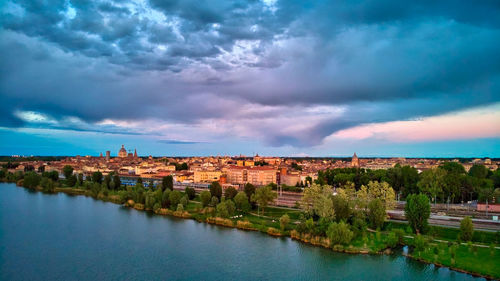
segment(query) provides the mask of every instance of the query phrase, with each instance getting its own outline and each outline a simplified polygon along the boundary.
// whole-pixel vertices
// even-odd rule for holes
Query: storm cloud
[[[310,147],[322,144],[325,138],[339,131],[365,124],[422,118],[500,102],[500,3],[496,1],[475,1],[471,3],[460,1],[420,1],[416,3],[397,1],[316,1],[306,4],[301,1],[156,1],[59,1],[9,1],[1,8],[0,19],[0,127],[16,128],[27,127],[133,134],[161,135],[163,143],[196,144],[199,139],[204,142],[215,142],[220,136],[232,136],[243,139],[257,139],[270,146]]]

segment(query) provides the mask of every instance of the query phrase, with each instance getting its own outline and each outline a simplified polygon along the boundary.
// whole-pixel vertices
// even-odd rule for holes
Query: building
[[[233,184],[245,184],[247,180],[247,169],[243,167],[236,166],[232,166],[228,168],[227,173],[227,182]]]
[[[110,159],[110,151],[106,151],[106,160],[109,161]]]
[[[255,167],[247,169],[247,182],[257,186],[263,186],[272,183],[276,184],[277,182],[277,170],[271,167]]]
[[[221,177],[222,173],[221,171],[194,171],[194,182],[197,183],[207,182],[207,183],[215,181],[219,181],[220,177]]]
[[[352,155],[351,165],[352,167],[356,167],[356,168],[360,167],[359,160],[355,152],[353,156]]]
[[[127,156],[127,152],[125,148],[124,149],[124,145],[122,145],[122,146],[118,153],[118,157],[121,158],[126,158]]]

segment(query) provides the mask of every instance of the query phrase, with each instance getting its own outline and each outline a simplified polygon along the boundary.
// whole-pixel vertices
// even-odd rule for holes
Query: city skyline
[[[264,1],[172,1],[123,1],[92,1],[86,4],[74,1],[49,1],[42,3],[27,1],[7,1],[0,6],[0,133],[0,155],[97,155],[118,145],[140,148],[141,155],[231,155],[256,153],[277,156],[350,156],[355,151],[362,157],[500,157],[500,26],[498,5],[484,0],[472,6],[465,3],[409,3],[403,6],[397,1],[388,1],[383,5],[369,1],[358,3],[317,2],[306,5],[300,2]]]

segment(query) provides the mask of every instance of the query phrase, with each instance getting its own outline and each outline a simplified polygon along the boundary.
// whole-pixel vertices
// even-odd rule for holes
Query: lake
[[[300,243],[289,238],[274,238],[258,232],[249,232],[200,223],[194,221],[154,215],[86,197],[61,194],[50,195],[17,187],[13,184],[0,183],[0,280],[482,280],[469,275],[417,262],[398,254],[390,255],[349,255]]]

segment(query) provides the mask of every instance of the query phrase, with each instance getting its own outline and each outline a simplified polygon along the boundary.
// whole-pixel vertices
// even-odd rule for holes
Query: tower
[[[134,149],[134,158],[137,158],[138,157],[136,149]]]
[[[351,166],[354,167],[358,167],[360,166],[358,157],[357,156],[355,152],[353,156],[352,155]]]
[[[119,149],[118,157],[122,158],[126,158],[127,156],[127,152],[125,148],[124,149],[124,145],[123,144],[120,150]]]
[[[110,151],[106,151],[106,160],[109,161],[110,159]]]

